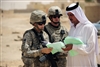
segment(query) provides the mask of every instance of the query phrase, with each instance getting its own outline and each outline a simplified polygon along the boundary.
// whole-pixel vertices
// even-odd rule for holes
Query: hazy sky
[[[50,1],[46,0],[0,0],[0,8],[5,9],[3,10],[16,9],[25,9],[27,4],[29,4],[31,2],[41,2],[45,4],[47,4],[51,2],[54,2],[54,0],[48,0]]]

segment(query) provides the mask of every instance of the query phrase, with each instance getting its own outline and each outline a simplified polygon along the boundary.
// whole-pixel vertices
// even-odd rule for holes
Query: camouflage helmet
[[[41,10],[36,10],[32,12],[31,15],[30,20],[30,24],[34,24],[36,21],[36,23],[39,22],[46,22],[46,13],[45,13]]]
[[[61,15],[62,17],[62,12],[60,8],[57,6],[53,6],[49,8],[48,13],[48,17],[52,15]]]

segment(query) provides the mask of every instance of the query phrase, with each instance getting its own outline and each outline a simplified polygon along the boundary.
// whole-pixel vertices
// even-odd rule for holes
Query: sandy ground
[[[29,24],[29,20],[30,14],[4,14],[0,16],[0,67],[22,67],[23,65],[22,61],[21,60],[21,42],[22,44],[21,39],[23,34],[25,30],[32,28],[33,27]],[[62,21],[62,25],[64,25],[69,31],[69,26],[68,19],[64,17],[61,21]],[[100,38],[98,38],[99,43],[100,45]]]

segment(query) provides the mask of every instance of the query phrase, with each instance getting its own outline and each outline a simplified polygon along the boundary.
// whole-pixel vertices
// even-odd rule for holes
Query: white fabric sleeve
[[[98,34],[96,34],[94,29],[92,28],[87,30],[83,31],[85,32],[88,32],[88,34],[84,33],[87,38],[87,39],[86,43],[85,43],[81,45],[77,45],[73,44],[73,46],[72,50],[74,50],[78,52],[80,54],[85,55],[90,53],[94,51],[95,51],[95,50],[96,36]]]

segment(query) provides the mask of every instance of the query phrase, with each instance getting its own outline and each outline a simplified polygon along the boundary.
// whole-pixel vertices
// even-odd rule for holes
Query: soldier
[[[61,26],[60,17],[62,16],[62,12],[60,8],[57,6],[53,6],[49,8],[48,13],[48,18],[49,18],[51,22],[50,22],[46,25],[45,26],[44,31],[47,32],[48,36],[49,34],[49,40],[51,43],[60,41],[64,41],[63,40],[68,34],[67,29],[65,27]],[[57,56],[58,60],[56,60],[57,66],[60,67],[66,67],[66,58],[67,54],[63,53],[59,53],[59,55],[57,52]]]
[[[45,54],[47,54],[51,52],[52,48],[49,48],[43,47],[42,43],[43,45],[43,41],[49,40],[48,39],[48,35],[43,31],[45,23],[46,23],[46,15],[43,11],[39,10],[36,10],[32,12],[31,15],[30,20],[30,24],[32,24],[33,28],[29,30],[26,31],[23,36],[22,47],[21,45],[22,53],[22,60],[24,64],[24,66],[22,67],[50,67],[50,64],[48,60],[47,60],[43,62],[41,61],[44,61],[40,58]]]

